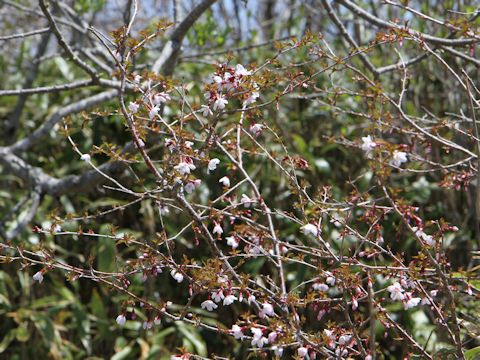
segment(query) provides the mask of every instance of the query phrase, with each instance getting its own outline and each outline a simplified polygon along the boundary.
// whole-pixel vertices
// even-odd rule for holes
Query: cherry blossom
[[[208,172],[214,171],[217,167],[217,166],[220,162],[221,161],[217,158],[213,158],[215,159],[211,159],[208,164]]]
[[[408,292],[406,293],[405,294],[405,299],[409,299],[404,303],[404,308],[407,309],[409,309],[415,307],[420,303],[422,299],[418,297],[412,297],[412,294]]]
[[[154,106],[149,112],[149,117],[151,120],[157,116],[158,116],[159,108],[158,106]]]
[[[426,234],[423,230],[418,229],[415,227],[412,229],[414,230],[416,235],[423,240],[426,244],[430,246],[434,246],[435,244],[435,240],[432,235],[430,235]]]
[[[80,157],[81,160],[86,162],[90,162],[91,158],[92,157],[88,154],[82,154]]]
[[[140,75],[136,74],[134,77],[133,82],[136,84],[140,84],[142,77]]]
[[[311,287],[315,290],[323,292],[327,292],[329,290],[329,286],[323,283],[316,283]]]
[[[129,107],[128,105],[128,109],[129,109],[132,114],[133,112],[133,114],[138,112],[139,108],[139,104],[138,104],[135,102],[130,102]]]
[[[205,105],[202,105],[201,108],[202,114],[205,118],[206,117],[213,115],[213,113],[209,106]]]
[[[400,284],[401,283],[396,282],[395,283],[387,287],[387,289],[390,293],[390,295],[391,299],[395,301],[399,300],[403,300],[405,298],[404,291],[404,290]]]
[[[237,240],[234,236],[228,236],[230,237],[226,237],[227,245],[231,246],[234,250],[235,249],[239,246],[239,242]]]
[[[230,294],[226,296],[223,301],[223,305],[227,306],[235,302],[238,298],[232,294]]]
[[[278,336],[278,333],[274,331],[273,331],[268,334],[268,339],[269,343],[274,343]]]
[[[142,325],[142,327],[144,330],[148,330],[151,329],[153,324],[149,321],[144,321]]]
[[[270,316],[274,316],[275,314],[273,306],[269,303],[266,302],[262,304],[262,309],[260,312],[260,317]]]
[[[305,235],[312,235],[313,237],[317,237],[319,232],[317,226],[315,226],[315,225],[310,223],[303,226],[302,229]]]
[[[352,338],[352,335],[350,335],[344,334],[339,337],[338,341],[340,345],[348,345],[348,344]]]
[[[170,211],[170,210],[167,205],[163,204],[159,204],[158,208],[161,215],[163,216],[167,215]]]
[[[390,163],[391,164],[397,167],[400,167],[402,163],[408,162],[407,153],[400,151],[395,150],[393,153]]]
[[[38,281],[40,283],[42,283],[43,279],[44,279],[43,274],[41,271],[38,272],[33,275],[33,280]]]
[[[245,106],[248,105],[255,103],[257,98],[259,98],[259,92],[255,91],[254,91],[250,93],[248,97],[243,103]],[[257,134],[256,136],[258,136]]]
[[[302,357],[303,358],[308,355],[308,350],[307,348],[302,346],[297,349],[297,352],[298,356]]]
[[[174,268],[170,273],[173,278],[179,283],[181,283],[184,279],[183,273],[177,272]]]
[[[262,131],[263,131],[264,125],[256,123],[251,126],[250,127],[250,132],[257,137],[261,135]]]
[[[248,76],[252,74],[252,72],[245,69],[243,65],[239,64],[236,65],[235,76]]]
[[[336,282],[336,278],[330,273],[328,273],[328,275],[325,281],[327,285],[334,286]]]
[[[223,110],[228,102],[224,97],[220,96],[218,96],[213,105],[213,110],[215,111],[219,110]]]
[[[234,324],[231,329],[231,331],[235,339],[243,339],[244,335],[245,336],[243,332],[241,327],[235,324]]]
[[[211,296],[214,301],[218,303],[218,302],[222,301],[225,297],[222,290],[220,289],[219,291],[213,292]]]
[[[373,150],[377,145],[377,143],[373,141],[370,135],[369,135],[365,137],[362,137],[362,142],[363,142],[361,146],[362,150],[366,153],[367,157],[371,158]]]
[[[219,181],[219,183],[221,183],[224,187],[229,188],[230,186],[230,179],[226,176],[222,177]]]
[[[223,230],[220,224],[221,223],[215,223],[215,225],[213,229],[213,234],[216,234],[221,235],[223,232]]]
[[[121,326],[125,325],[126,321],[126,318],[124,314],[119,314],[121,315],[118,315],[116,319],[116,323]]]
[[[253,333],[253,338],[251,344],[252,346],[256,346],[260,348],[261,348],[266,344],[268,344],[268,340],[267,338],[263,336],[263,332],[262,329],[253,327],[249,330]]]
[[[202,309],[206,309],[208,311],[213,311],[213,310],[218,308],[218,305],[216,304],[211,300],[207,300],[201,303],[201,307]]]
[[[188,181],[186,185],[185,183],[184,189],[188,194],[192,193],[195,189],[201,185],[201,180],[199,179],[194,179],[196,180]]]
[[[245,194],[242,194],[241,199],[242,200],[240,200],[244,207],[245,206],[246,208],[250,207],[253,201],[252,199]]]
[[[155,95],[152,100],[155,105],[159,105],[168,101],[172,99],[171,98],[169,94],[164,92],[160,92]]]
[[[176,170],[182,175],[190,174],[191,171],[196,169],[195,165],[191,162],[190,162],[185,161],[181,162],[173,168]]]
[[[281,347],[279,347],[276,345],[272,346],[271,349],[272,351],[273,349],[275,356],[280,357],[283,355],[283,348]]]

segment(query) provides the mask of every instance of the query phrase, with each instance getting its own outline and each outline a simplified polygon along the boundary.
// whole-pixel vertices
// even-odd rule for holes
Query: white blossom
[[[308,349],[305,347],[299,347],[297,350],[297,352],[298,356],[303,357],[305,357],[308,353]]]
[[[235,339],[243,339],[244,335],[241,327],[235,324],[234,324],[231,329],[231,331]]]
[[[347,345],[350,341],[352,337],[352,335],[350,335],[344,334],[339,337],[338,341],[340,345]]]
[[[377,142],[376,144],[372,139],[370,135],[369,135],[365,137],[362,137],[362,142],[363,142],[361,146],[362,150],[366,153],[367,157],[369,157],[370,158],[374,148],[377,146]]]
[[[269,303],[265,302],[263,305],[262,310],[261,310],[259,315],[264,318],[266,316],[274,316],[275,314],[273,306]]]
[[[266,344],[268,344],[268,340],[267,338],[263,336],[263,331],[259,328],[252,327],[251,329],[250,329],[253,334],[253,338],[251,344],[252,346],[256,346],[260,348],[261,348]]]
[[[135,102],[130,102],[129,107],[128,105],[128,109],[129,109],[131,113],[135,113],[138,112],[139,108],[139,104],[138,104]]]
[[[404,303],[404,307],[405,309],[409,309],[415,307],[420,303],[422,299],[418,297],[414,297],[410,296],[413,294],[409,293],[406,293],[405,296],[408,300]]]
[[[181,283],[183,281],[184,277],[182,273],[178,272],[174,269],[173,269],[170,273],[173,278],[179,283]]]
[[[271,350],[273,350],[275,355],[278,357],[281,357],[283,354],[283,348],[281,347],[277,347],[279,346],[275,345],[271,347]]]
[[[211,296],[214,301],[218,303],[218,302],[222,301],[225,297],[222,290],[221,289],[215,292],[212,292]]]
[[[228,188],[229,186],[230,188],[230,180],[227,176],[223,176],[225,177],[222,177],[219,181],[223,186]]]
[[[235,75],[238,76],[248,76],[252,74],[252,72],[245,69],[243,65],[239,64],[236,65]]]
[[[126,319],[125,315],[121,314],[119,315],[118,315],[116,319],[116,323],[121,326],[125,325],[126,321]]]
[[[33,279],[34,281],[38,281],[39,283],[43,283],[42,282],[44,278],[43,275],[41,271],[38,272],[33,275]]]
[[[315,290],[323,292],[327,292],[329,290],[329,286],[323,283],[316,283],[311,287]]]
[[[209,117],[207,116],[213,115],[213,113],[209,106],[205,105],[202,105],[201,107],[202,115],[205,117]]]
[[[193,163],[184,161],[182,162],[181,162],[173,168],[176,170],[182,175],[190,174],[191,171],[196,169],[195,165]]]
[[[62,231],[62,228],[60,224],[56,224],[53,228],[53,233],[58,233]]]
[[[213,310],[218,308],[218,305],[216,304],[211,300],[207,300],[201,303],[201,307],[202,309],[206,309],[208,311],[213,311]]]
[[[325,281],[327,285],[334,286],[336,282],[336,278],[333,275],[329,274],[326,279]]]
[[[278,333],[274,331],[273,331],[268,334],[268,339],[269,343],[274,343],[278,336]]]
[[[169,94],[164,92],[159,92],[161,93],[157,93],[153,98],[153,102],[155,105],[159,105],[168,101],[172,99],[171,98]]]
[[[151,121],[154,117],[158,116],[159,108],[158,106],[154,106],[149,112],[149,117]]]
[[[256,299],[256,297],[252,294],[249,295],[247,300],[249,304],[254,303]]]
[[[159,211],[162,216],[163,216],[167,215],[170,211],[170,209],[164,204],[160,204],[159,207]]]
[[[231,246],[234,250],[235,249],[239,246],[239,242],[237,240],[234,236],[228,236],[230,237],[226,237],[227,245]]]
[[[217,158],[213,158],[215,159],[211,159],[208,164],[208,172],[214,171],[217,167],[217,166],[220,162],[221,161]]]
[[[218,75],[214,75],[212,79],[213,82],[219,84],[221,84],[223,81],[222,77]]]
[[[230,294],[225,297],[223,301],[223,305],[227,306],[235,302],[238,298],[232,294]]]
[[[144,321],[142,325],[142,326],[144,330],[148,330],[151,329],[153,324],[149,321]]]
[[[80,158],[81,160],[86,162],[90,162],[91,158],[92,157],[88,154],[82,154]]]
[[[423,230],[418,229],[415,227],[412,229],[414,230],[416,235],[424,241],[427,245],[431,246],[435,245],[435,240],[432,235],[430,235],[426,234]]]
[[[405,298],[404,291],[404,290],[400,284],[401,283],[396,282],[395,283],[387,287],[387,289],[390,293],[390,295],[391,299],[395,301],[399,300],[403,300]]]
[[[228,102],[226,99],[221,96],[218,96],[213,105],[213,110],[215,111],[219,110],[223,110]]]
[[[254,91],[250,93],[248,98],[242,103],[245,105],[249,105],[255,103],[257,98],[259,98],[259,93],[256,91]],[[261,133],[261,128],[260,131]],[[257,134],[256,136],[258,136]]]
[[[215,225],[213,229],[213,234],[216,234],[221,235],[223,232],[223,230],[220,224],[221,223],[215,223]]]
[[[240,200],[244,207],[245,206],[247,208],[251,206],[251,203],[254,201],[245,194],[242,194],[241,200]]]
[[[256,137],[260,136],[263,130],[264,126],[264,125],[256,123],[256,124],[250,126],[250,132],[256,136]]]
[[[407,153],[400,151],[395,150],[393,153],[390,163],[391,164],[397,167],[400,167],[402,163],[408,162]]]
[[[184,187],[185,191],[189,194],[192,193],[195,189],[201,185],[201,181],[200,179],[196,179],[192,181],[188,181],[187,184],[186,183]]]
[[[303,226],[302,229],[305,235],[311,235],[315,237],[317,237],[319,232],[317,226],[315,226],[315,225],[310,223]]]

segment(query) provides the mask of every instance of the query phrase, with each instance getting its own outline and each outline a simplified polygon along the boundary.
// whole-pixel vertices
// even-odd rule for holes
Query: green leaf
[[[480,359],[480,346],[479,346],[465,352],[465,358],[468,360],[475,360]]]
[[[131,346],[128,346],[124,348],[111,357],[111,360],[122,360],[128,358],[131,353],[133,349]]]

